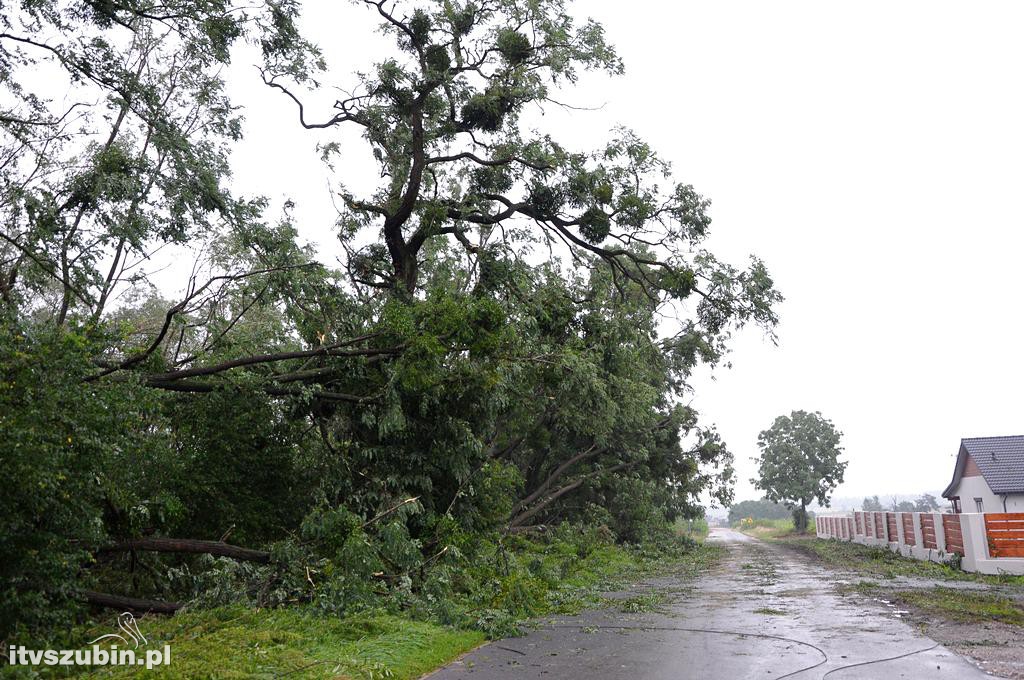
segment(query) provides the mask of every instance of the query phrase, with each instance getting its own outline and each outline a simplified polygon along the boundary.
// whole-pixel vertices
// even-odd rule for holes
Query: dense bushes
[[[788,519],[791,515],[791,511],[784,505],[765,500],[748,501],[737,503],[729,507],[728,518],[729,523],[733,524],[745,518],[760,519]]]
[[[138,467],[138,474],[160,475],[158,470],[137,465],[159,446],[160,432],[146,432],[151,419],[152,393],[128,384],[98,388],[81,381],[89,369],[89,356],[96,348],[79,332],[35,327],[6,320],[0,324],[0,353],[5,359],[0,369],[0,461],[5,480],[0,506],[0,639],[18,622],[37,628],[65,624],[81,569],[90,560],[88,549],[104,540],[109,523],[134,521],[144,507],[128,486],[121,485],[125,466]],[[125,501],[115,505],[114,496]],[[156,502],[156,494],[145,501]]]
[[[381,346],[406,348],[395,361],[317,358],[317,369],[334,371],[329,390],[350,394],[376,394],[364,402],[324,402],[308,389],[283,397],[266,394],[258,371],[241,371],[212,391],[192,394],[152,389],[136,379],[94,380],[106,330],[58,331],[30,322],[5,324],[3,341],[15,360],[3,366],[4,464],[20,482],[4,499],[4,549],[6,633],[17,622],[38,632],[71,615],[76,590],[91,589],[206,606],[242,602],[267,606],[303,603],[337,614],[386,602],[465,625],[470,605],[494,612],[479,619],[489,628],[528,614],[536,589],[551,587],[600,544],[665,542],[675,518],[699,516],[698,494],[721,489],[730,458],[712,433],[697,428],[695,412],[668,403],[671,376],[653,339],[653,315],[640,301],[616,303],[595,287],[568,290],[563,282],[535,271],[528,304],[439,290],[416,305],[385,306],[373,331]],[[254,565],[221,558],[103,550],[107,545],[148,535],[218,540],[271,549],[271,565]],[[590,295],[603,310],[599,319],[592,311],[532,303],[559,295]],[[120,325],[138,323],[127,308],[119,314]],[[374,309],[367,308],[359,324],[373,324]],[[681,437],[693,437],[697,448],[684,448]],[[545,550],[571,552],[555,561]],[[166,357],[149,360],[166,371]]]
[[[182,568],[173,571],[178,587],[189,594],[191,605],[207,607],[238,603],[256,607],[306,605],[324,615],[343,616],[366,610],[383,611],[465,628],[473,628],[494,636],[514,634],[523,619],[554,610],[577,607],[597,595],[590,587],[644,558],[616,544],[608,529],[562,524],[543,536],[511,536],[500,539],[469,535],[457,538],[430,555],[423,553],[421,544],[407,535],[404,522],[397,519],[372,532],[360,530],[350,518],[339,520],[316,513],[317,530],[307,521],[303,535],[317,534],[325,521],[332,526],[330,543],[282,542],[273,547],[274,563],[267,565],[240,564],[227,558],[197,560],[195,572]],[[647,544],[646,549],[664,560],[694,547],[687,539],[666,537],[663,541]],[[337,536],[348,532],[348,539],[338,541]],[[387,570],[402,569],[400,575]]]

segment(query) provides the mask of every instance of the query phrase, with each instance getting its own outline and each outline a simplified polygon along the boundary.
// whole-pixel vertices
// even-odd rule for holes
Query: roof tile
[[[1024,493],[1024,435],[1010,436],[967,438],[962,439],[962,443],[977,465],[988,485],[994,494]]]

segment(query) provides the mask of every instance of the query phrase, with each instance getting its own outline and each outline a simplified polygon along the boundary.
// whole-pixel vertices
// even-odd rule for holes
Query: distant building
[[[1024,435],[1012,436],[968,438],[962,439],[952,481],[942,495],[951,501],[955,512],[959,513],[994,512],[1024,512]]]

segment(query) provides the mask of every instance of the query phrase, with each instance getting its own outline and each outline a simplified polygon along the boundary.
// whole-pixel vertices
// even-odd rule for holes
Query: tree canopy
[[[201,603],[233,598],[262,605],[304,601],[337,612],[388,593],[402,597],[486,586],[452,579],[453,570],[485,555],[506,561],[505,543],[571,525],[635,544],[665,536],[674,518],[700,516],[700,498],[732,501],[732,453],[691,404],[689,378],[696,367],[720,362],[732,332],[750,322],[772,332],[779,295],[760,260],[740,269],[721,262],[702,245],[710,227],[709,203],[633,132],[617,129],[597,150],[571,151],[550,136],[533,135],[521,121],[524,106],[548,104],[551,92],[590,68],[618,75],[623,66],[597,23],[576,21],[563,2],[358,2],[346,11],[372,11],[394,47],[389,58],[353,75],[326,72],[318,50],[301,36],[297,4],[43,0],[14,7],[1,20],[0,193],[0,461],[18,481],[0,500],[8,528],[0,536],[0,638],[17,627],[36,630],[65,621],[85,592],[130,582],[131,595]],[[339,187],[339,266],[326,266],[302,240],[289,208],[271,217],[268,200],[232,191],[229,153],[245,126],[228,96],[222,70],[244,44],[258,52],[267,96],[290,97],[305,128],[359,130],[381,171],[377,189],[363,196]],[[351,92],[320,117],[302,100],[309,91],[349,76]],[[329,141],[322,149],[328,163],[346,163],[346,148]],[[196,552],[256,561],[252,569],[197,557]],[[32,73],[54,74],[52,90]]]
[[[728,519],[730,525],[745,518],[760,519],[784,519],[790,516],[791,512],[786,506],[764,499],[760,500],[746,500],[729,506]]]
[[[786,416],[777,417],[771,427],[758,435],[758,445],[762,453],[755,459],[759,465],[759,477],[750,481],[758,488],[764,490],[767,499],[784,503],[793,510],[795,526],[799,532],[807,529],[806,506],[815,500],[823,507],[829,507],[831,492],[841,483],[848,462],[838,460],[842,450],[840,443],[842,433],[837,430],[831,421],[823,417],[820,412],[809,412],[797,410]]]

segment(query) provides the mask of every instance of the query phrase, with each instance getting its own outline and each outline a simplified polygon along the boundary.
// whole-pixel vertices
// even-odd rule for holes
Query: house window
[[[961,502],[959,497],[954,497],[956,498],[951,499],[953,508],[953,512],[956,514],[960,514],[962,511],[961,506]]]
[[[976,505],[976,509],[978,513],[984,513],[983,498],[973,498]]]

